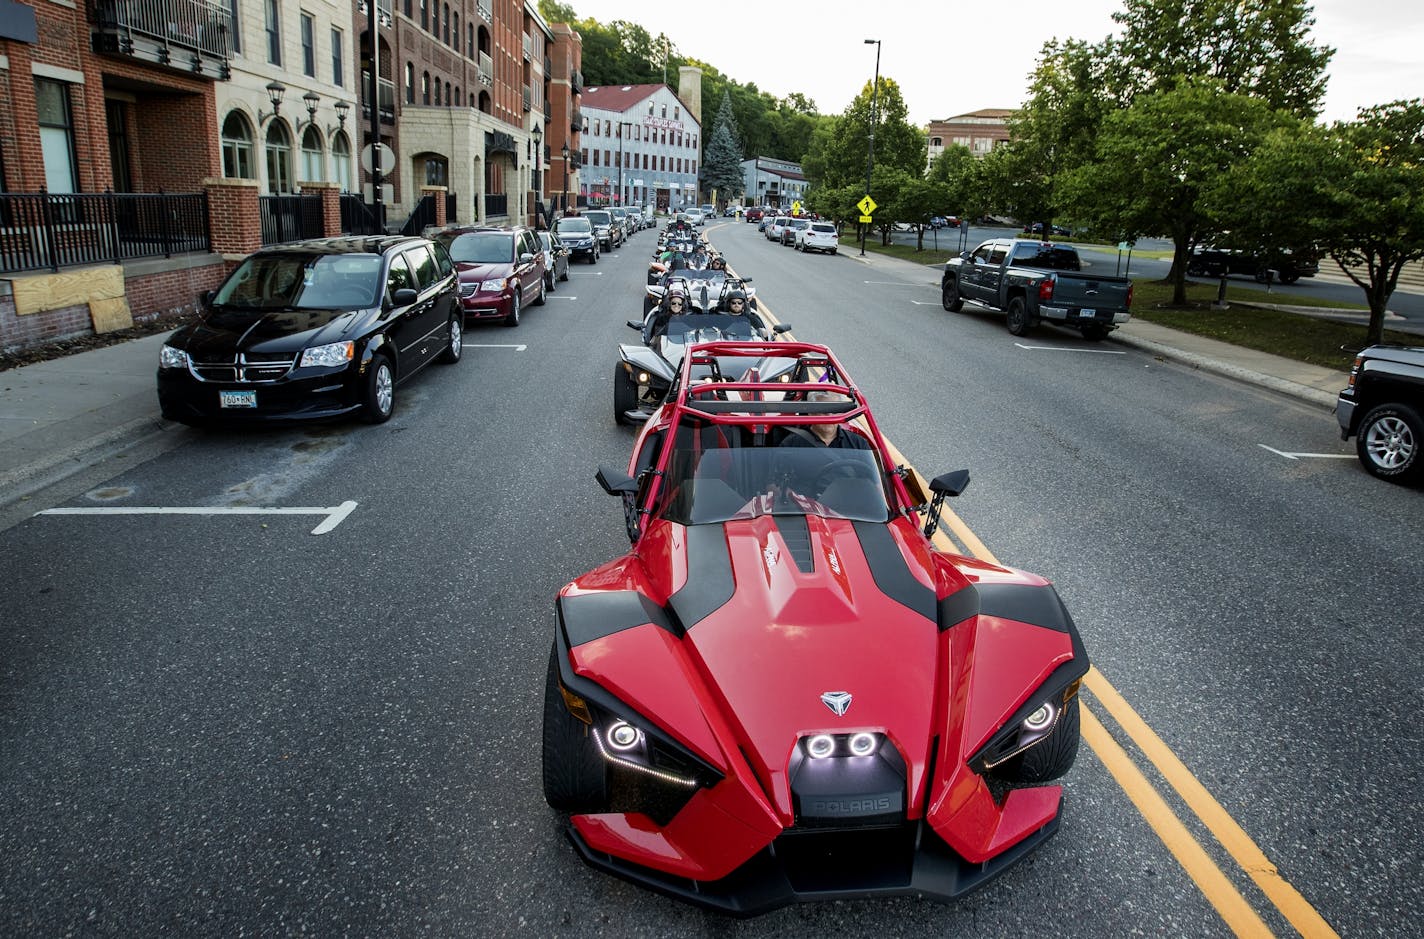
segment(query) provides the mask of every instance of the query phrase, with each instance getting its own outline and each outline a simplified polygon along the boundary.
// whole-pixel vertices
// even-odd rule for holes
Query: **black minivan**
[[[432,361],[458,362],[462,351],[462,325],[454,266],[445,247],[422,237],[374,236],[319,239],[266,248],[245,258],[216,291],[204,294],[200,318],[172,334],[161,349],[157,385],[163,417],[188,424],[337,417],[354,412],[370,423],[384,422],[393,414],[396,387]]]

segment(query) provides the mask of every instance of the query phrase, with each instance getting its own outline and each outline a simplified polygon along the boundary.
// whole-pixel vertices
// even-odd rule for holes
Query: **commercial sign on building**
[[[684,129],[684,125],[681,121],[651,116],[645,116],[642,121],[645,125],[657,128],[681,131]]]

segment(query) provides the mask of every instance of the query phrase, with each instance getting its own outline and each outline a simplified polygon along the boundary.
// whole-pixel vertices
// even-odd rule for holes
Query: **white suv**
[[[794,248],[799,251],[807,252],[812,251],[826,252],[836,255],[838,247],[838,236],[835,225],[831,222],[813,221],[809,226],[796,232]]]
[[[704,222],[703,212],[698,208],[685,208],[681,213],[691,225],[702,225]]]

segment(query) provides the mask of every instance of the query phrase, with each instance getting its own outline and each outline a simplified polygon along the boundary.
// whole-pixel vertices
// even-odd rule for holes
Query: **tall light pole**
[[[566,141],[561,148],[563,175],[563,179],[561,197],[561,211],[567,215],[568,175],[568,166],[570,155],[570,150]]]
[[[877,39],[866,39],[863,44],[875,44],[877,48],[873,89],[871,118],[868,139],[868,155],[866,185],[866,195],[870,196],[873,167],[875,130],[878,122],[878,79],[880,59],[881,41]],[[862,223],[862,231],[860,251],[862,257],[865,253],[865,244],[869,226]]]
[[[539,217],[543,214],[541,182],[541,175],[543,160],[542,140],[543,136],[542,129],[537,123],[532,131],[532,136],[534,147],[533,176],[533,183],[536,200],[535,225],[537,229]]]

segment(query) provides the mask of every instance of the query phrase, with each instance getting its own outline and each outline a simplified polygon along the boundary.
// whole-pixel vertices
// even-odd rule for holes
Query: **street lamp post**
[[[542,143],[543,133],[541,127],[536,124],[532,131],[532,136],[534,147],[533,176],[533,186],[536,199],[535,224],[537,229],[539,219],[543,214],[541,183],[541,173],[543,161],[543,154]]]
[[[881,41],[877,39],[866,39],[863,44],[873,44],[877,46],[875,73],[873,88],[871,121],[868,138],[868,155],[866,185],[866,196],[870,195],[873,164],[875,130],[878,120],[878,79],[880,59]],[[861,257],[865,255],[865,244],[869,226],[863,222],[860,226],[862,230],[860,252]]]
[[[562,163],[563,171],[563,180],[561,194],[561,211],[566,215],[568,207],[567,203],[568,185],[568,164],[570,156],[570,150],[568,144],[564,143],[561,148]]]
[[[618,175],[618,205],[626,205],[627,201],[623,181],[623,173],[625,160],[624,151],[624,140],[626,136],[625,128],[631,128],[633,122],[621,121],[619,125],[619,152]]]

